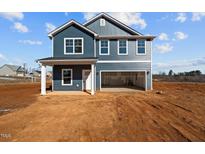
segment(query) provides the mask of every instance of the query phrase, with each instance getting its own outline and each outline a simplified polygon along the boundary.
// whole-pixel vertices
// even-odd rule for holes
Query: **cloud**
[[[51,23],[45,23],[47,33],[48,32],[50,32],[54,30],[55,28],[56,30],[56,26]]]
[[[7,61],[8,60],[4,55],[0,53],[0,60]]]
[[[173,50],[173,46],[168,43],[163,43],[165,44],[157,45],[156,46],[156,52],[160,53],[164,54],[162,53],[167,53],[172,51]]]
[[[168,63],[157,63],[153,64],[153,66],[159,69],[178,68],[187,67],[198,66],[205,65],[205,57],[200,57],[202,58],[199,58],[188,60],[175,61]]]
[[[98,14],[97,12],[85,12],[87,13],[83,13],[85,21],[86,20],[88,20],[92,18]]]
[[[198,12],[195,12],[197,13],[192,13],[192,19],[190,20],[194,21],[192,22],[199,21],[204,17],[205,17],[205,12],[200,12],[202,13]]]
[[[17,30],[18,32],[25,33],[29,32],[29,29],[27,28],[28,27],[19,22],[15,22],[13,26],[13,29]]]
[[[141,28],[139,29],[143,29],[146,28],[147,24],[145,20],[141,17],[141,13],[136,13],[130,12],[132,13],[126,12],[110,12],[112,13],[107,13],[111,16],[124,23],[129,26],[137,26]],[[98,13],[95,12],[86,12],[88,13],[84,13],[84,18],[87,20],[91,19],[93,17]]]
[[[108,14],[112,15],[111,16],[128,25],[129,26],[138,26],[142,29],[146,28],[147,24],[145,20],[141,17],[141,13],[127,13],[129,12],[121,13],[113,12]]]
[[[177,40],[183,40],[189,37],[188,36],[188,35],[182,32],[176,32],[174,33]]]
[[[23,44],[36,45],[42,45],[42,42],[37,40],[19,40],[18,42]]]
[[[22,20],[24,18],[24,14],[21,12],[1,12],[0,15],[0,17],[2,17],[11,21],[14,21],[15,19],[18,20]]]
[[[164,41],[169,40],[168,35],[165,33],[160,33],[160,36],[159,34],[158,39]]]
[[[186,13],[178,13],[178,15],[175,20],[176,21],[181,23],[185,22],[187,18]]]

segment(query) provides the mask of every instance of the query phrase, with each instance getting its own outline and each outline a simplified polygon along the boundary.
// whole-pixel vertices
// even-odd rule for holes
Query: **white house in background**
[[[14,65],[4,64],[4,65],[0,67],[0,76],[24,76],[25,71],[23,70],[25,69],[21,66]]]

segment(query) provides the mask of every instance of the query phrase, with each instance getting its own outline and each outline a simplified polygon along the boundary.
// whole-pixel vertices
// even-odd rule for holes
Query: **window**
[[[64,54],[83,54],[83,38],[65,38],[64,41]]]
[[[100,55],[109,55],[109,40],[100,40]]]
[[[145,40],[138,40],[137,43],[137,54],[140,55],[145,55],[146,53],[146,48],[145,50],[146,42]]]
[[[105,26],[105,19],[100,19],[100,26]]]
[[[62,69],[62,85],[72,85],[72,69]]]
[[[118,55],[127,55],[128,53],[128,41],[126,40],[119,40],[118,43]]]

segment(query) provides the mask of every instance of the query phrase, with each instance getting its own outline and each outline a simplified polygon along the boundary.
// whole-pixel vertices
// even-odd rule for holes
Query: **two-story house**
[[[145,90],[152,90],[152,42],[155,37],[142,35],[142,34],[105,13],[101,13],[96,16],[85,23],[81,24],[73,20],[68,22],[49,33],[49,37],[52,41],[52,57],[40,59],[38,61],[41,65],[41,94],[46,95],[46,66],[53,66],[53,76],[52,87],[53,91],[90,91],[93,96],[96,90],[100,90],[103,88],[113,88],[117,87],[130,88],[142,88]]]

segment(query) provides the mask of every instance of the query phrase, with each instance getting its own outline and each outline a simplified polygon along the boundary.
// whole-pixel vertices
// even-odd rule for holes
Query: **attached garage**
[[[124,88],[139,89],[146,90],[146,71],[111,71],[102,71],[101,74],[101,88]]]

